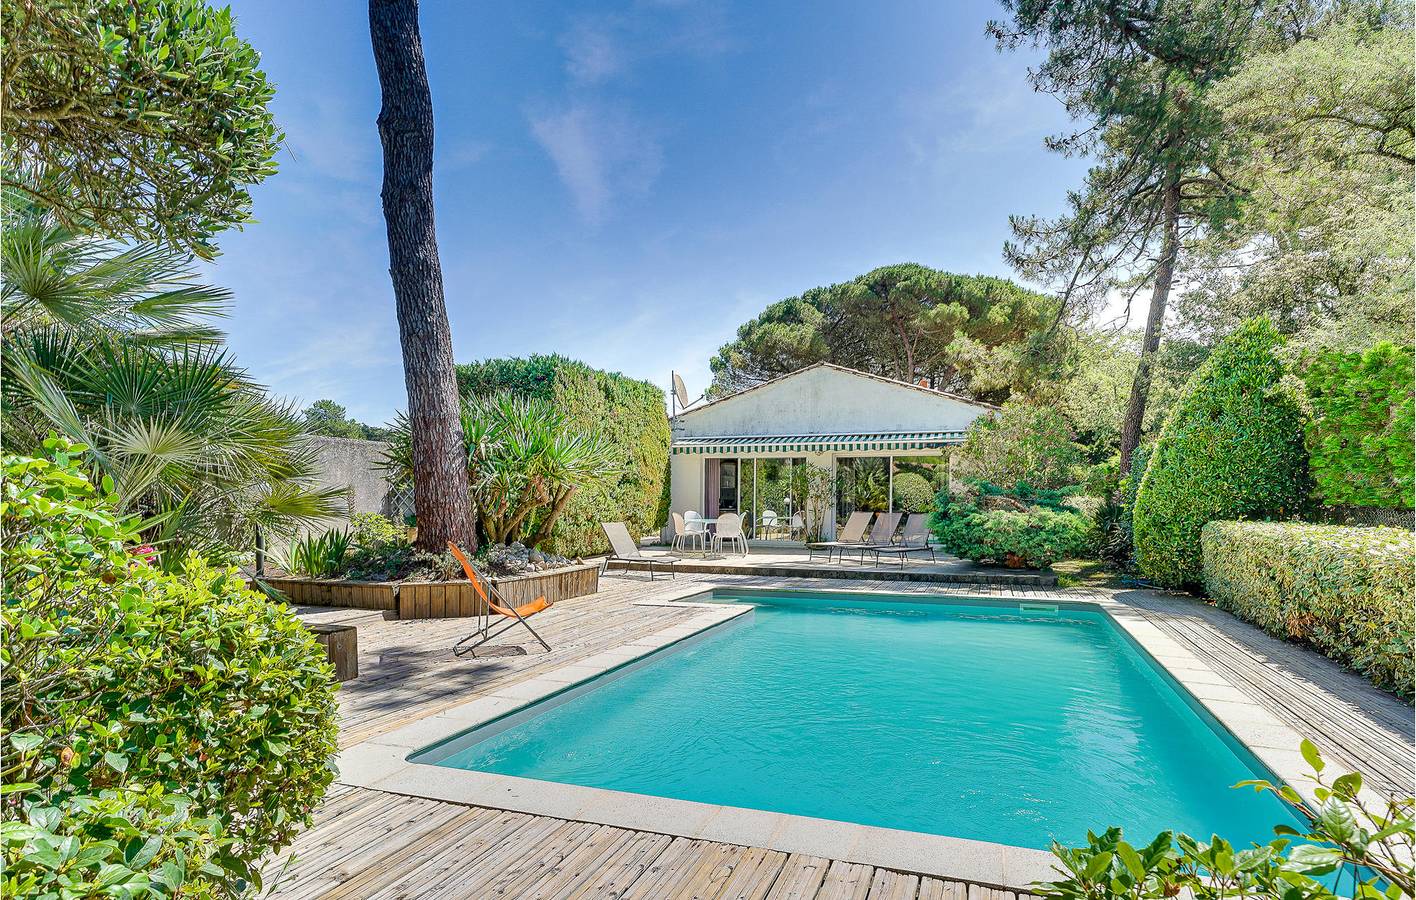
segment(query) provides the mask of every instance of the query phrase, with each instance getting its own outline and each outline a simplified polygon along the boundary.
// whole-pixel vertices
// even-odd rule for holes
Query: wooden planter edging
[[[532,601],[541,596],[553,602],[594,593],[598,590],[599,564],[587,563],[554,570],[524,575],[496,577],[492,581],[505,602],[514,606]],[[483,613],[482,600],[467,580],[439,582],[402,582],[397,592],[397,609],[399,619],[447,618],[475,616]]]
[[[400,619],[467,617],[483,614],[481,598],[467,580],[433,582],[375,582],[340,580],[315,580],[304,578],[264,578],[265,582],[282,593],[291,604],[396,611]],[[545,572],[493,578],[492,582],[507,603],[517,606],[543,596],[553,602],[593,593],[598,590],[599,564],[586,563]]]
[[[290,603],[298,605],[312,605],[381,610],[397,610],[397,584],[390,582],[374,582],[343,580],[316,580],[305,578],[264,578],[263,581],[282,593]]]

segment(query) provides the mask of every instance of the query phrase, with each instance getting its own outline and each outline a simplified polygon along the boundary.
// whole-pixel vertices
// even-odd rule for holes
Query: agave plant
[[[232,361],[205,318],[225,301],[223,292],[173,280],[182,261],[157,248],[126,249],[66,233],[38,211],[6,201],[6,227],[0,243],[5,268],[0,283],[4,306],[3,382],[0,386],[0,443],[6,450],[31,451],[52,431],[87,447],[87,461],[98,474],[112,477],[124,512],[142,514],[151,524],[145,537],[162,547],[164,563],[177,564],[189,550],[222,561],[251,546],[257,528],[278,539],[341,511],[347,504],[343,491],[318,485],[314,450],[293,407],[271,401]]]
[[[504,392],[465,400],[461,415],[471,490],[482,530],[489,541],[500,544],[520,540],[534,548],[550,539],[556,520],[572,496],[581,488],[604,483],[618,474],[620,467],[610,445],[602,436],[575,426],[559,409],[545,399]],[[396,420],[385,465],[397,478],[412,479],[410,425],[402,415]]]

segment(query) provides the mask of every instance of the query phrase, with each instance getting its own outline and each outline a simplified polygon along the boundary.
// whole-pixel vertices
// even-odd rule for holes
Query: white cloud
[[[581,216],[592,225],[603,221],[621,196],[641,196],[647,193],[662,169],[662,146],[652,130],[624,110],[588,102],[576,102],[559,111],[530,116],[530,131],[552,160],[562,181],[570,192]]]
[[[559,41],[566,57],[566,69],[573,80],[586,84],[597,84],[625,71],[627,62],[623,51],[607,24],[582,21],[573,26]]]

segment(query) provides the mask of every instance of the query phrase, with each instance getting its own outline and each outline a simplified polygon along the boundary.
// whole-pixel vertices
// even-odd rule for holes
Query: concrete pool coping
[[[1031,848],[595,788],[411,762],[407,758],[473,729],[510,717],[557,695],[573,696],[605,674],[647,663],[651,656],[702,638],[752,612],[751,603],[693,602],[690,598],[733,587],[696,584],[670,595],[641,599],[636,605],[697,609],[692,619],[510,686],[343,750],[338,759],[341,783],[399,794],[685,837],[805,854],[1017,890],[1056,876],[1051,853]],[[1110,598],[1068,598],[1059,592],[1031,601],[976,597],[985,604],[1016,607],[1040,603],[1099,609],[1265,767],[1313,803],[1307,766],[1297,749],[1301,739],[1293,729],[1253,701],[1131,607]],[[833,588],[829,593],[930,602],[928,594],[901,595],[881,590]],[[947,602],[972,600],[950,593]]]

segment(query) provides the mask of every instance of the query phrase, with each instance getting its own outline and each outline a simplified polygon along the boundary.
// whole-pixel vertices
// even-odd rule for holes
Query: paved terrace
[[[526,655],[458,661],[447,648],[471,626],[468,620],[388,621],[376,612],[302,607],[305,620],[358,625],[361,676],[341,688],[341,747],[355,745],[564,665],[652,634],[692,616],[692,609],[633,605],[647,597],[682,595],[691,582],[740,586],[893,591],[1042,600],[1116,600],[1203,660],[1231,687],[1319,745],[1337,766],[1361,769],[1378,790],[1409,792],[1414,762],[1412,708],[1315,654],[1287,645],[1193,599],[1147,591],[1064,590],[1011,586],[956,587],[883,581],[690,575],[652,583],[636,575],[604,579],[598,594],[560,603],[536,619],[555,651],[546,653],[525,643]],[[1025,894],[818,855],[679,836],[427,799],[336,783],[309,829],[266,869],[268,896],[283,898],[485,898],[956,898],[960,900],[1025,900]]]

